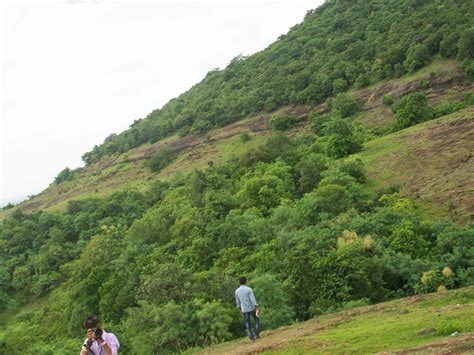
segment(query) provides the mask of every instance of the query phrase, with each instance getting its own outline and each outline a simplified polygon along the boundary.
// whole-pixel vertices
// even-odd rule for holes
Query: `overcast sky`
[[[0,0],[0,52],[1,70],[0,103],[1,107],[0,142],[0,206],[10,202],[16,202],[45,189],[62,169],[83,166],[81,156],[110,134],[124,131],[135,119],[142,118],[203,79],[207,72],[217,67],[224,68],[232,58],[240,54],[249,55],[266,47],[304,18],[306,11],[318,7],[324,0],[274,0],[232,1],[192,0],[146,1],[80,0],[42,1]]]

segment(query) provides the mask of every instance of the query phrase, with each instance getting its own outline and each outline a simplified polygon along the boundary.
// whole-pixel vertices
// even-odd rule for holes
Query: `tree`
[[[174,160],[175,156],[175,155],[171,147],[167,146],[165,146],[159,150],[159,152],[152,157],[149,162],[149,166],[152,171],[157,173],[164,169],[167,166]]]
[[[352,125],[347,121],[343,119],[338,113],[331,115],[331,119],[324,123],[323,131],[327,136],[326,150],[328,155],[335,158],[340,158],[359,151],[362,147],[362,143],[358,137],[356,136]]]
[[[474,29],[470,28],[462,33],[459,39],[458,44],[458,57],[461,59],[474,59]]]
[[[426,96],[422,93],[418,92],[414,92],[409,94],[405,96],[391,108],[395,111],[396,128],[400,129],[405,128],[418,123],[422,122],[431,118],[433,114],[433,110],[428,105]]]
[[[72,180],[75,176],[76,175],[74,171],[68,168],[66,168],[60,172],[55,178],[54,182],[57,184],[59,184],[62,182]]]
[[[414,72],[419,69],[428,64],[431,60],[431,56],[429,51],[426,45],[422,44],[418,44],[411,46],[407,53],[407,56],[403,64],[409,72]]]
[[[263,326],[267,329],[272,329],[291,324],[294,320],[295,314],[290,304],[289,297],[285,294],[283,284],[273,275],[267,274],[263,274],[252,280],[252,286],[258,302]]]
[[[343,118],[348,117],[358,112],[359,108],[357,100],[351,96],[346,94],[338,94],[336,97],[330,100],[330,106],[333,110],[337,110]]]
[[[283,131],[288,130],[288,129],[293,127],[296,123],[296,121],[294,117],[287,115],[275,115],[270,119],[270,123],[273,130],[278,131]]]

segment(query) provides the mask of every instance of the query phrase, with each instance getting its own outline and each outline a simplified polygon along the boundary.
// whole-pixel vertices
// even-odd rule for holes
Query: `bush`
[[[267,329],[272,329],[287,325],[292,323],[295,317],[294,311],[290,305],[289,298],[284,292],[283,285],[274,276],[266,274],[265,273],[252,281],[252,283],[259,307],[261,310],[262,325]]]
[[[368,75],[366,74],[360,74],[357,78],[354,84],[354,86],[356,89],[360,89],[366,87],[370,85],[370,80]]]
[[[343,92],[347,90],[348,85],[347,81],[343,79],[336,79],[333,83],[332,88],[333,94],[337,95],[338,94]]]
[[[271,118],[270,122],[271,126],[274,131],[284,131],[289,129],[293,127],[296,123],[296,121],[294,117],[287,115],[276,115]]]
[[[155,172],[159,172],[167,166],[175,159],[175,155],[171,148],[166,146],[165,146],[156,154],[150,159],[149,164],[151,171]]]
[[[405,66],[409,72],[414,72],[419,69],[426,65],[430,62],[431,58],[429,51],[426,45],[418,44],[413,46],[408,50],[407,57],[404,63],[404,67]]]
[[[430,88],[431,87],[431,83],[427,80],[422,80],[419,83],[420,90],[421,89],[425,90]]]
[[[65,181],[69,181],[74,179],[75,175],[75,172],[69,168],[66,168],[60,172],[55,178],[54,182],[57,184],[59,184]]]
[[[461,60],[464,59],[474,59],[474,29],[472,28],[462,33],[459,39],[458,44],[458,56]]]
[[[459,38],[457,34],[453,34],[445,37],[440,43],[440,48],[439,48],[441,56],[445,58],[450,58],[455,57],[458,51],[458,45],[457,47],[458,38]]]
[[[327,135],[326,152],[330,157],[336,158],[340,158],[356,152],[360,151],[362,147],[362,143],[354,133],[354,129],[351,123],[344,119],[339,115],[333,115],[324,125],[323,132]]]
[[[414,92],[402,97],[402,99],[393,105],[392,104],[392,109],[395,113],[395,117],[396,121],[395,125],[395,129],[402,129],[410,126],[433,118],[434,114],[433,109],[430,107],[428,105],[426,96],[422,93],[418,92]]]
[[[240,136],[240,138],[241,142],[245,142],[244,143],[248,141],[252,138],[250,134],[247,132],[243,132]]]
[[[463,65],[463,67],[465,78],[468,81],[473,82],[474,80],[474,61],[466,61]]]
[[[311,128],[316,134],[321,134],[321,133],[323,129],[324,122],[326,122],[328,118],[326,115],[323,115],[316,111],[313,111],[309,113],[308,117],[308,121]]]
[[[392,95],[388,94],[383,97],[383,101],[384,105],[389,106],[390,106],[395,102],[395,98]]]

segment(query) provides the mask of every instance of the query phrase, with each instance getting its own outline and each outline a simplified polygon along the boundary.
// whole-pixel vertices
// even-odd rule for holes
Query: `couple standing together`
[[[239,279],[240,286],[235,292],[236,303],[243,317],[249,339],[252,343],[256,339],[260,338],[259,333],[260,324],[259,321],[259,308],[257,303],[253,292],[251,288],[246,285],[247,280],[244,276]],[[251,321],[251,316],[254,320],[255,325],[254,328],[254,333],[252,332]]]

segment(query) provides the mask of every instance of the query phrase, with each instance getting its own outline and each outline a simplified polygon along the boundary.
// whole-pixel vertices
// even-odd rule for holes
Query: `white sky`
[[[304,19],[306,11],[318,7],[324,0],[265,0],[229,1],[195,0],[167,1],[95,0],[27,1],[0,0],[0,206],[10,202],[16,202],[45,189],[62,169],[82,166],[81,156],[96,144],[100,144],[109,134],[124,131],[135,119],[142,118],[203,79],[206,73],[216,67],[223,68],[238,54],[248,55],[263,49]]]

